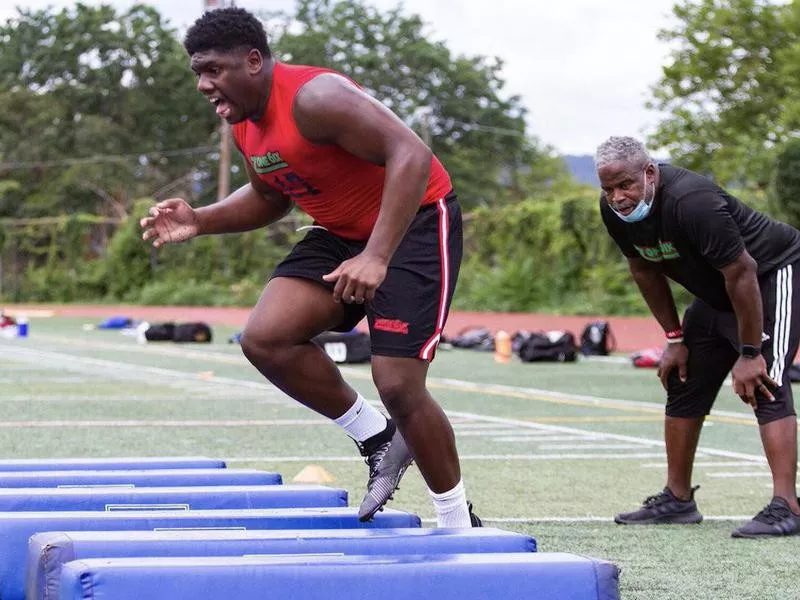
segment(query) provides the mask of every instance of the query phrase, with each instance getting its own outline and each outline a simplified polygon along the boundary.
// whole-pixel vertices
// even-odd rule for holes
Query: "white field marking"
[[[0,402],[51,403],[105,403],[130,402],[134,403],[151,402],[162,402],[171,404],[175,404],[175,398],[170,396],[149,396],[145,395],[137,396],[118,396],[108,397],[104,396],[68,395],[61,395],[57,396],[47,395],[43,395],[38,393],[25,395],[4,396],[0,398]],[[202,399],[209,400],[218,400],[218,397],[210,395]],[[185,402],[192,402],[198,399],[195,395],[190,399],[186,398]],[[225,400],[238,397],[235,395],[228,395]]]
[[[724,472],[708,473],[707,476],[715,478],[771,478],[772,474],[768,471],[762,471],[758,472]]]
[[[183,391],[192,391],[186,387],[188,383],[207,393],[209,385],[226,389],[233,387],[254,389],[272,394],[273,398],[261,398],[262,403],[270,402],[277,405],[296,406],[295,402],[283,394],[273,386],[267,383],[215,376],[210,379],[201,379],[196,373],[87,357],[80,357],[56,352],[14,348],[14,356],[40,362],[45,361],[60,361],[62,368],[89,372],[95,375],[100,369],[105,379],[144,381],[151,384],[164,383],[168,385],[177,386]],[[0,357],[11,350],[0,343]]]
[[[541,450],[628,450],[641,448],[641,444],[597,444],[593,443],[577,444],[547,444],[539,444],[538,447]]]
[[[614,356],[580,356],[580,362],[597,362],[601,363],[624,364],[632,364],[632,361],[630,357]]]
[[[515,429],[503,424],[485,423],[465,422],[452,423],[455,430],[467,429],[470,430],[494,430]]]
[[[223,352],[207,351],[186,348],[185,346],[164,345],[156,343],[152,344],[121,343],[97,340],[83,340],[54,335],[37,335],[38,340],[60,343],[66,345],[97,349],[107,349],[128,354],[133,352],[142,354],[170,356],[178,358],[203,358],[231,364],[249,364],[241,352],[228,354]]]
[[[520,430],[517,428],[505,428],[507,429],[483,430],[479,430],[463,431],[456,429],[456,434],[460,437],[498,437],[511,436],[524,437],[533,441],[540,440],[552,440],[558,437],[557,435],[549,432],[540,432]],[[569,439],[584,439],[574,436],[569,436]]]
[[[767,466],[766,458],[761,457],[760,461],[740,461],[698,462],[693,463],[694,468],[719,468],[742,467],[753,468],[755,462],[760,462]],[[657,463],[644,463],[639,467],[644,468],[667,468],[667,462],[659,462]]]
[[[246,427],[285,426],[289,425],[300,426],[312,425],[316,426],[333,424],[332,422],[316,419],[289,419],[283,420],[265,419],[263,420],[62,420],[22,421],[0,421],[0,428],[48,428],[61,427],[86,428],[171,427],[201,427],[205,428],[220,427]]]
[[[7,377],[0,377],[0,384],[9,384],[32,383],[40,384],[45,383],[85,383],[90,382],[97,383],[88,377],[70,376],[56,376],[48,375],[42,372],[39,372],[34,375]]]
[[[427,381],[430,387],[444,387],[464,391],[493,393],[501,395],[538,397],[592,406],[604,406],[610,408],[627,409],[636,408],[663,413],[664,403],[625,400],[566,393],[542,389],[495,384],[489,384],[446,378],[429,377]],[[57,341],[66,345],[114,349],[128,354],[133,351],[146,354],[159,354],[173,356],[180,358],[200,358],[240,365],[248,365],[243,355],[234,355],[210,351],[201,351],[154,345],[141,345],[81,340],[48,335],[41,339]],[[352,367],[339,366],[340,371],[349,377],[372,381],[370,371]],[[754,413],[712,410],[710,417],[723,416],[748,419],[756,423]],[[0,342],[0,354],[5,347],[12,351],[11,346]],[[65,354],[60,356],[71,357],[72,355]]]
[[[591,406],[624,409],[647,409],[663,414],[664,408],[664,403],[625,400],[558,392],[534,388],[520,387],[496,384],[487,384],[447,378],[438,378],[432,377],[427,379],[431,387],[439,386],[466,391],[491,393],[500,395],[536,397],[559,400]],[[712,410],[711,416],[724,416],[751,420],[755,423],[754,413]],[[356,370],[340,367],[342,371],[357,377],[362,374]]]
[[[611,459],[624,460],[632,459],[651,458],[660,455],[653,453],[627,453],[598,455],[590,453],[586,454],[574,453],[576,454],[506,454],[502,455],[488,454],[462,454],[458,456],[461,461],[535,461],[558,460],[595,460],[599,461]],[[356,456],[264,456],[262,457],[229,457],[224,460],[233,463],[265,463],[288,462],[363,462],[363,458]]]
[[[447,411],[449,415],[467,418],[481,419],[488,422],[501,423],[545,431],[556,431],[576,435],[584,435],[588,433],[595,435],[600,439],[616,440],[641,444],[645,446],[663,448],[665,445],[663,440],[657,440],[633,436],[592,431],[582,430],[576,428],[537,423],[515,419],[482,415],[461,411]],[[761,461],[761,456],[704,447],[698,447],[696,455],[700,456],[704,455],[724,457],[733,459]]]
[[[514,524],[535,523],[571,524],[584,523],[614,523],[613,518],[600,516],[572,517],[507,517],[501,518],[480,516],[482,522]],[[704,520],[725,522],[730,521],[749,521],[753,515],[729,515],[709,516],[703,515]],[[420,521],[426,524],[431,523],[435,524],[438,520],[431,518],[424,518]]]
[[[567,436],[549,435],[529,435],[524,432],[515,432],[507,435],[495,436],[491,437],[492,441],[505,442],[530,442],[532,443],[558,441],[592,441],[602,439],[598,437],[590,435],[580,436],[573,435]]]
[[[83,357],[76,357],[68,354],[24,349],[13,347],[0,343],[0,355],[13,353],[15,359],[25,358],[43,362],[47,359],[64,361],[66,359],[83,366],[95,365],[104,369],[104,375],[110,369],[119,368],[139,374],[149,373],[173,378],[178,377],[184,382],[191,377],[195,381],[210,384],[218,383],[228,386],[235,385],[276,393],[276,389],[269,384],[236,379],[218,377],[208,380],[196,380],[192,374],[184,372]],[[543,424],[516,419],[483,415],[462,411],[446,411],[450,417],[479,422],[502,424],[509,426],[579,435],[593,434],[603,439],[640,443],[645,446],[664,448],[664,441],[639,437],[590,431],[569,427]],[[567,394],[507,386],[477,384],[450,379],[432,379],[458,389],[470,390],[481,389],[518,394],[522,392],[564,399],[577,399],[596,405],[607,402],[623,407],[636,405],[662,408],[660,404],[600,399],[587,396],[572,396]],[[699,447],[697,453],[698,457],[704,454],[735,459],[761,461],[761,457],[749,454]],[[349,368],[341,368],[342,372],[361,377],[370,377],[368,373]],[[279,396],[275,402],[285,405],[294,406],[294,401],[285,396]],[[732,413],[739,417],[746,413]]]

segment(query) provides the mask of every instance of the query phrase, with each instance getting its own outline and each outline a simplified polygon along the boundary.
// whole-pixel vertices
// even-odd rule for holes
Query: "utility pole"
[[[219,129],[220,139],[217,201],[221,201],[229,195],[230,191],[231,153],[231,128],[229,123],[222,118]],[[235,6],[234,0],[204,0],[204,11]],[[227,248],[223,242],[221,249],[221,257],[223,265],[223,271],[226,276],[230,274],[230,262]]]
[[[218,176],[218,188],[217,201],[222,200],[228,196],[230,192],[231,149],[230,151],[231,128],[229,124],[222,118],[219,131],[220,135],[219,167]],[[204,10],[209,10],[234,6],[234,0],[204,0]]]
[[[230,148],[231,126],[223,119],[220,125],[220,151],[217,201],[222,200],[228,196],[230,192],[231,151]]]
[[[419,107],[415,112],[419,119],[420,137],[425,144],[430,148],[432,143],[431,124],[430,120],[432,111],[431,106]]]

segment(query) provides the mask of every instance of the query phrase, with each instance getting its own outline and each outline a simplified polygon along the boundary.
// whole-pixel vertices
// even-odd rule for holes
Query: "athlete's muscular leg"
[[[429,363],[420,359],[382,356],[372,357],[373,378],[382,401],[403,435],[428,486],[433,492],[442,493],[453,489],[461,479],[460,467],[453,430],[444,412],[427,391],[425,381]]]
[[[339,324],[343,316],[343,306],[333,302],[330,291],[318,284],[301,278],[277,277],[270,280],[250,316],[241,338],[242,350],[250,362],[272,383],[293,398],[326,417],[333,419],[340,417],[352,406],[357,394],[342,378],[338,368],[321,348],[309,341],[313,337]]]

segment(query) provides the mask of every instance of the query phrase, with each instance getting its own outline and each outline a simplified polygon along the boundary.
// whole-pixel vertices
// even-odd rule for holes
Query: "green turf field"
[[[621,586],[624,599],[737,599],[800,598],[798,538],[753,541],[730,539],[731,529],[757,512],[770,498],[771,488],[754,417],[726,386],[703,433],[694,482],[702,486],[696,499],[707,521],[696,527],[619,527],[610,519],[615,512],[631,509],[663,486],[665,467],[662,440],[662,392],[654,371],[633,369],[627,362],[587,361],[566,365],[496,364],[491,354],[442,349],[431,369],[430,388],[454,421],[468,494],[485,523],[534,535],[543,551],[563,551],[612,560],[622,568]],[[116,331],[83,331],[83,319],[33,319],[27,340],[0,340],[0,458],[202,455],[226,459],[231,467],[251,467],[280,471],[288,482],[306,465],[322,465],[350,493],[352,506],[359,503],[367,472],[352,442],[333,425],[291,401],[267,384],[227,339],[232,331],[216,327],[213,345],[140,344]],[[433,514],[420,474],[412,467],[391,506],[416,512],[432,524]],[[377,400],[367,365],[343,368],[349,381],[369,399]]]

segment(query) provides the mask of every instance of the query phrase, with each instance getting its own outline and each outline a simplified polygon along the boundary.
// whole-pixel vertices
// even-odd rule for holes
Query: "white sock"
[[[387,425],[387,420],[385,416],[365,400],[361,394],[358,394],[355,402],[346,413],[333,421],[346,430],[349,436],[358,442],[362,442],[375,435],[385,430]]]
[[[462,479],[454,488],[449,491],[441,493],[435,493],[430,490],[427,490],[433,501],[439,527],[460,528],[465,528],[472,527],[467,504],[465,490]]]

